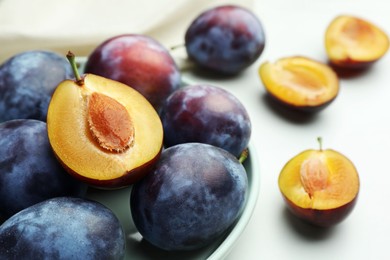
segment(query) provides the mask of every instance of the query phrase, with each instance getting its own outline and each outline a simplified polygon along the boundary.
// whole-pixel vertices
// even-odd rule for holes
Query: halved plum
[[[334,150],[330,149],[323,150],[321,146],[319,150],[312,149],[306,150],[293,157],[283,168],[279,176],[278,183],[279,187],[287,206],[297,217],[317,226],[328,227],[337,224],[346,218],[355,206],[357,199],[360,185],[358,173],[353,163],[344,155]]]
[[[325,46],[330,62],[338,67],[352,69],[359,69],[367,67],[385,55],[385,54],[389,48],[389,39],[386,33],[376,25],[368,21],[354,16],[346,15],[342,15],[335,18],[329,25],[325,34]]]
[[[119,82],[91,74],[87,74],[81,79],[63,81],[57,88],[49,105],[47,121],[48,134],[51,145],[58,159],[71,174],[91,185],[104,188],[117,188],[127,186],[135,182],[145,175],[153,164],[157,161],[162,149],[163,132],[161,120],[152,105],[137,91]]]
[[[275,63],[265,62],[259,67],[259,75],[267,92],[280,103],[288,107],[304,111],[311,112],[321,110],[333,101],[337,97],[339,90],[339,82],[338,77],[334,71],[327,65],[306,57],[295,56],[278,59]]]

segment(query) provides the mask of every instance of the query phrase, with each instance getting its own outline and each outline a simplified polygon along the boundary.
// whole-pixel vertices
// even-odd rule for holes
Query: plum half
[[[162,123],[155,109],[140,93],[124,84],[102,77],[91,74],[86,74],[82,77],[76,75],[76,80],[66,80],[59,85],[54,93],[48,109],[47,125],[49,139],[54,152],[59,160],[72,175],[93,186],[105,188],[117,188],[130,185],[142,177],[156,161],[161,153],[163,136]]]
[[[320,150],[311,149],[306,150],[293,157],[283,168],[279,176],[278,185],[288,207],[294,215],[301,219],[317,226],[326,227],[332,226],[339,223],[347,217],[354,207],[356,203],[360,186],[358,173],[353,163],[344,155],[334,150],[330,149],[323,150],[320,144]]]
[[[325,34],[325,46],[330,62],[338,67],[353,69],[365,68],[385,55],[385,54],[389,48],[389,39],[385,32],[374,24],[358,17],[347,15],[342,15],[335,18],[329,25]]]
[[[309,112],[313,112],[321,110],[331,103],[337,97],[339,90],[339,82],[337,74],[327,65],[309,58],[300,56],[293,56],[280,59],[273,63],[269,62],[262,63],[258,72],[267,93],[277,101],[289,108]]]

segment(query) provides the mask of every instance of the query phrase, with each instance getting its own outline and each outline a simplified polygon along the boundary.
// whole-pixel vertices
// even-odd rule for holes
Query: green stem
[[[239,158],[238,159],[241,164],[243,164],[246,159],[248,158],[249,154],[249,149],[247,148],[245,148],[242,152]]]
[[[84,80],[81,77],[78,71],[77,65],[75,59],[75,55],[70,51],[69,50],[66,56],[72,68],[74,75],[76,79],[76,84],[79,84],[77,85],[82,86],[84,84]]]
[[[178,44],[170,47],[170,50],[174,50],[180,48],[185,47],[185,43],[180,43],[182,44]]]
[[[320,151],[322,151],[322,138],[321,137],[317,137],[317,140],[319,144]]]

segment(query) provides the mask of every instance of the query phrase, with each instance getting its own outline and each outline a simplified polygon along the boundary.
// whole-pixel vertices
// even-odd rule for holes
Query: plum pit
[[[300,178],[302,185],[304,189],[308,194],[311,199],[314,196],[315,192],[326,189],[328,182],[329,171],[326,165],[320,158],[316,157],[311,157],[303,162],[300,169]]]
[[[88,114],[87,118],[91,134],[102,148],[111,151],[122,152],[129,147],[130,147],[134,139],[134,129],[131,118],[125,107],[114,99],[100,93],[94,92],[89,96],[88,103]]]

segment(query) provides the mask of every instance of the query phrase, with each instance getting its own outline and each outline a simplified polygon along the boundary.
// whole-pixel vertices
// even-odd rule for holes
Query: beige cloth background
[[[65,54],[69,49],[79,56],[86,56],[100,43],[110,37],[126,33],[139,33],[151,36],[167,47],[183,43],[185,30],[193,19],[201,12],[213,6],[224,4],[237,4],[249,8],[253,5],[251,0],[125,0],[5,0],[0,0],[0,63],[18,52],[35,49],[44,49],[56,51]]]

